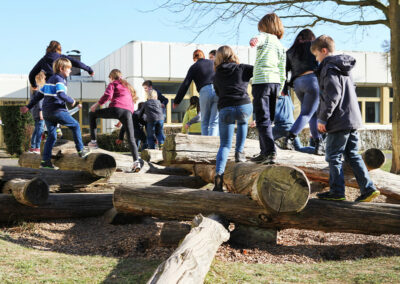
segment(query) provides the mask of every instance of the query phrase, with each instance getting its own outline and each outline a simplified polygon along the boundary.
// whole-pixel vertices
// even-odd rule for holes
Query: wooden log
[[[109,177],[115,172],[116,168],[116,163],[115,159],[111,156],[107,154],[99,153],[91,153],[85,158],[80,158],[77,153],[68,153],[64,154],[60,154],[53,159],[52,160],[53,164],[57,167],[62,170],[70,170],[85,171],[96,177]],[[41,156],[33,153],[27,153],[27,152],[20,155],[18,163],[22,167],[36,168],[40,168]]]
[[[310,185],[308,179],[302,171],[294,167],[278,165],[260,165],[249,163],[240,163],[228,162],[224,174],[224,184],[229,192],[247,195],[271,212],[277,213],[292,212],[299,212],[306,206],[310,193]],[[194,167],[196,175],[201,177],[205,182],[214,182],[215,166],[211,165],[197,164]]]
[[[148,162],[157,163],[163,162],[163,158],[162,151],[157,149],[145,149],[141,151],[141,158],[144,160]]]
[[[290,213],[271,214],[256,202],[241,194],[229,194],[197,189],[150,187],[130,187],[121,185],[115,188],[113,200],[114,206],[118,212],[134,214],[140,216],[144,215],[157,217],[162,219],[183,220],[190,220],[199,213],[206,215],[214,213],[234,223],[265,228],[280,229],[293,228],[315,230],[330,232],[340,232],[377,235],[384,234],[400,234],[400,205],[381,203],[365,203],[339,202],[310,199],[305,209],[296,214]]]
[[[10,180],[3,185],[2,192],[5,194],[12,194],[16,200],[22,204],[34,207],[38,205],[42,205],[47,201],[49,193],[49,187],[47,183],[43,179],[36,177],[31,180],[23,179],[14,179]]]
[[[177,246],[181,240],[183,240],[186,235],[190,232],[191,228],[192,227],[188,224],[184,224],[177,221],[170,221],[164,223],[161,230],[160,235],[159,245],[165,247]]]
[[[215,160],[219,145],[219,137],[203,136],[197,136],[182,134],[175,134],[167,136],[163,151],[164,159],[164,163],[187,163],[192,163],[215,164]],[[294,166],[304,171],[307,177],[311,181],[323,182],[329,184],[329,167],[324,157],[310,154],[302,153],[297,151],[283,150],[278,149],[277,160],[277,164]],[[372,180],[375,185],[381,192],[384,195],[400,200],[400,176],[383,171],[379,169],[369,171]],[[259,140],[246,139],[244,151],[248,158],[255,154],[259,154]],[[352,172],[345,172],[345,185],[352,187],[359,188],[358,184]],[[370,160],[369,155],[374,152],[367,150],[363,156],[366,161]],[[230,152],[229,159],[233,160],[233,151]],[[375,153],[374,155],[380,155]]]
[[[219,221],[214,217],[204,217],[198,214],[193,221],[193,228],[180,245],[167,260],[160,264],[154,274],[147,282],[152,284],[157,283],[203,283],[205,277],[210,267],[212,261],[220,245],[229,239],[229,233]]]
[[[114,207],[113,207],[106,212],[103,217],[105,222],[105,223],[110,224],[116,225],[129,224],[133,224],[142,223],[144,217],[142,216],[138,216],[130,214],[124,213],[118,213]]]
[[[102,216],[105,212],[113,207],[112,202],[112,193],[71,193],[65,194],[59,193],[57,194],[50,194],[47,203],[34,208],[32,207],[25,206],[17,202],[12,196],[4,194],[0,194],[0,223],[9,223],[22,220],[26,221],[41,220],[63,219],[70,218],[80,218]]]

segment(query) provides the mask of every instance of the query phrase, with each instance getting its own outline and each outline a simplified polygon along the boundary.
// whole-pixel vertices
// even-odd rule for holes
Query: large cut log
[[[53,164],[57,167],[62,170],[70,170],[85,171],[96,177],[109,177],[115,172],[116,168],[116,163],[115,159],[111,156],[107,154],[99,153],[90,153],[86,158],[80,158],[77,153],[67,153],[56,155],[52,160]],[[21,155],[18,162],[21,167],[40,168],[41,156],[33,153],[28,153],[26,152]]]
[[[73,193],[63,194],[60,193],[56,194],[50,194],[46,204],[35,207],[31,207],[25,206],[17,202],[12,196],[4,194],[0,194],[0,223],[8,223],[22,220],[26,221],[39,220],[66,219],[67,218],[79,218],[101,216],[108,210],[112,208],[112,193]]]
[[[141,158],[144,160],[148,162],[157,163],[163,162],[163,155],[161,150],[155,149],[145,149],[141,151]]]
[[[214,164],[219,145],[219,137],[203,136],[198,136],[182,134],[172,134],[167,136],[164,144],[163,153],[165,163],[184,163],[186,164],[191,163]],[[309,180],[329,184],[329,167],[324,157],[295,151],[285,150],[278,149],[277,160],[277,164],[289,165],[294,166],[304,171]],[[375,185],[381,192],[384,195],[400,200],[400,176],[383,171],[379,169],[370,170],[370,175]],[[255,154],[259,154],[259,140],[246,139],[244,151],[248,158]],[[367,151],[363,155],[364,159],[367,163],[367,167],[372,168],[377,166],[367,161],[374,160],[377,156],[382,162],[382,155],[377,153],[377,151]],[[345,182],[347,186],[359,188],[357,181],[351,171],[345,171]],[[233,149],[229,155],[229,159],[233,160]]]
[[[294,228],[316,230],[328,232],[341,232],[365,234],[400,234],[400,205],[381,203],[365,203],[339,202],[310,199],[306,207],[298,213],[288,213],[272,214],[253,200],[244,195],[182,188],[144,187],[130,187],[121,185],[115,188],[113,200],[114,206],[118,212],[134,214],[140,216],[154,216],[162,219],[183,220],[190,220],[198,214],[207,215],[214,213],[232,222],[252,226],[277,229]]]
[[[271,212],[279,213],[290,212],[299,212],[306,206],[310,193],[310,185],[308,179],[302,171],[290,166],[272,165],[260,165],[249,163],[238,163],[228,162],[224,174],[224,185],[230,192],[247,195]],[[195,174],[207,182],[213,182],[215,171],[215,166],[211,166],[214,170],[209,170],[210,165],[196,164],[194,168]]]
[[[31,180],[23,179],[12,179],[5,183],[2,189],[3,194],[12,194],[17,201],[22,204],[30,206],[35,206],[44,204],[47,201],[49,193],[49,187],[47,183],[41,178],[36,177]]]
[[[154,274],[147,282],[152,284],[157,283],[203,283],[205,277],[210,267],[212,261],[220,245],[229,239],[229,233],[219,221],[216,216],[203,217],[202,215],[197,215],[192,222],[192,229],[179,246],[166,261],[160,264]]]

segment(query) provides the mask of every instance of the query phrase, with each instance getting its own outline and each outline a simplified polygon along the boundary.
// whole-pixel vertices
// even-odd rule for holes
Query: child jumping
[[[132,114],[134,111],[134,101],[137,101],[136,93],[132,86],[127,81],[122,78],[122,73],[117,69],[113,69],[109,75],[110,82],[105,91],[104,95],[95,104],[90,107],[89,117],[90,123],[90,128],[91,142],[87,145],[90,147],[97,148],[97,118],[110,118],[117,119],[121,122],[127,133],[128,140],[133,159],[133,163],[132,172],[140,172],[141,166],[139,159],[138,150],[135,141],[132,118]],[[111,101],[108,108],[105,108],[96,110],[97,107],[104,105],[107,101]]]
[[[200,112],[200,106],[199,97],[193,95],[190,99],[190,104],[186,112],[185,113],[183,120],[181,132],[193,135],[201,135],[201,131]]]
[[[61,57],[54,62],[53,67],[54,75],[49,78],[44,86],[30,102],[27,106],[21,107],[21,112],[25,113],[41,100],[43,97],[43,105],[42,109],[44,118],[48,133],[48,136],[44,147],[43,156],[41,163],[41,167],[55,169],[51,162],[51,157],[52,149],[56,141],[57,135],[57,124],[63,125],[69,127],[72,131],[76,148],[80,157],[85,158],[89,153],[84,147],[82,140],[79,122],[74,119],[68,112],[66,105],[66,103],[70,103],[72,106],[76,106],[76,101],[67,95],[67,83],[66,78],[70,75],[72,64],[68,59]],[[80,104],[77,105],[81,108]]]
[[[330,176],[329,181],[330,187],[330,191],[316,194],[318,198],[328,200],[345,200],[345,186],[342,162],[342,156],[349,163],[352,169],[362,194],[354,201],[359,202],[369,202],[380,194],[371,180],[367,169],[364,162],[358,152],[358,134],[357,129],[362,126],[362,120],[354,84],[351,75],[351,71],[355,65],[356,60],[351,56],[343,54],[334,56],[335,45],[333,39],[323,34],[311,43],[311,52],[315,55],[316,59],[320,64],[316,72],[318,79],[320,91],[320,104],[317,116],[318,118],[318,130],[323,133],[327,132],[326,147],[326,160],[329,164]]]
[[[250,47],[257,47],[257,52],[253,75],[252,89],[254,113],[255,113],[256,124],[259,134],[260,147],[261,151],[260,154],[252,158],[251,161],[263,164],[271,164],[275,163],[276,157],[276,150],[271,125],[274,119],[276,99],[283,89],[286,78],[286,52],[280,41],[284,33],[284,28],[280,18],[274,13],[265,15],[259,22],[258,25],[259,34],[250,40]]]

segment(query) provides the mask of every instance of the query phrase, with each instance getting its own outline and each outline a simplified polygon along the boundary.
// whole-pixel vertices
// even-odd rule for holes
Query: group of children
[[[212,82],[209,80],[212,76],[203,72],[206,68],[199,65],[209,65],[209,61],[202,61],[203,57],[196,60],[185,81],[199,81],[199,91],[205,92],[204,87],[214,88],[218,99],[220,146],[217,156],[214,191],[222,191],[224,173],[236,123],[237,127],[235,158],[235,162],[243,162],[247,160],[243,151],[248,127],[248,120],[254,111],[260,142],[260,153],[250,160],[256,163],[271,164],[276,162],[277,154],[272,127],[274,119],[277,99],[282,92],[286,79],[286,51],[280,42],[284,32],[283,24],[276,14],[272,13],[264,16],[258,23],[259,34],[250,40],[250,46],[257,48],[255,66],[240,64],[237,56],[229,46],[222,46],[216,52],[213,63],[215,75]],[[319,90],[319,108],[316,115],[318,133],[314,134],[319,144],[322,133],[326,133],[326,160],[329,164],[330,172],[330,191],[317,194],[317,198],[331,200],[345,200],[345,191],[342,158],[350,163],[360,188],[361,194],[356,201],[368,202],[380,194],[369,177],[368,171],[358,151],[358,135],[357,130],[362,124],[355,88],[350,73],[355,64],[355,59],[347,55],[334,55],[335,47],[333,39],[325,34],[309,42],[309,49],[319,64],[313,72],[300,72],[299,76],[315,74]],[[149,99],[134,112],[134,103],[138,100],[135,91],[118,70],[114,68],[109,75],[110,82],[103,96],[90,108],[90,129],[91,141],[88,146],[96,147],[96,118],[117,118],[123,125],[122,135],[126,131],[134,162],[132,172],[140,171],[140,165],[134,127],[146,118],[147,143],[149,148],[155,148],[155,136],[161,146],[164,142],[163,125],[165,118],[165,107],[168,102],[160,93],[153,89],[151,81],[146,81],[143,85]],[[85,69],[93,76],[93,70],[82,64],[73,63],[65,56],[61,56],[61,46],[55,55],[47,56],[53,68],[52,72],[46,72],[46,83],[33,97],[27,107],[23,107],[20,111],[25,112],[44,98],[37,120],[45,120],[49,134],[44,149],[42,167],[51,167],[51,150],[55,142],[57,124],[65,125],[72,129],[77,151],[81,157],[85,157],[88,153],[83,146],[79,125],[67,112],[66,103],[77,104],[74,100],[67,95],[66,79],[70,73],[72,65]],[[198,97],[191,97],[189,108],[185,115],[182,132],[192,134],[207,133],[200,121],[200,103]],[[287,135],[286,144],[295,138],[293,126]],[[252,77],[252,103],[247,92],[247,87]],[[107,108],[95,109],[108,101],[112,101]],[[180,90],[183,95],[186,85]],[[32,88],[38,87],[31,81]],[[39,149],[36,143],[31,146]],[[116,143],[121,143],[123,136]],[[203,77],[196,76],[198,72]]]

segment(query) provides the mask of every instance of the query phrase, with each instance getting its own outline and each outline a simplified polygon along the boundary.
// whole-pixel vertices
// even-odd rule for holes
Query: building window
[[[393,98],[394,93],[393,88],[389,88],[390,92],[390,98]]]
[[[392,111],[393,106],[393,102],[390,102],[389,113],[389,122],[392,123],[392,115],[393,109]]]
[[[378,98],[381,96],[380,91],[381,93],[381,88],[379,87],[356,87],[356,92],[358,97],[369,97]]]
[[[159,91],[163,94],[176,94],[178,91],[181,84],[182,83],[170,82],[153,82],[153,87]]]
[[[368,123],[380,123],[380,103],[378,102],[366,102],[365,105],[365,122]]]

